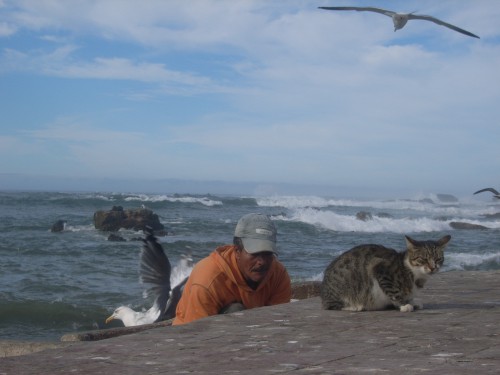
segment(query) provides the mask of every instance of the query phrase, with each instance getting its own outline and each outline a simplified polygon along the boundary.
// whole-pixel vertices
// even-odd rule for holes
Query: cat
[[[443,250],[451,239],[449,234],[436,241],[417,241],[405,235],[407,250],[401,253],[381,245],[370,244],[357,246],[342,254],[331,262],[325,270],[320,292],[323,308],[329,310],[345,310],[349,311],[382,310],[389,308],[396,308],[403,312],[410,312],[424,306],[413,301],[415,289],[423,287],[429,275],[436,273],[443,264],[444,258]]]

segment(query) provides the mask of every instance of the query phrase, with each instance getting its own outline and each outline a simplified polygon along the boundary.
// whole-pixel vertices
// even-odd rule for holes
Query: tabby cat
[[[321,287],[321,297],[323,309],[356,311],[371,310],[381,310],[393,307],[405,312],[424,307],[415,303],[413,299],[415,288],[422,288],[429,275],[437,272],[442,265],[444,260],[443,250],[452,237],[447,235],[436,241],[417,241],[405,235],[407,251],[401,252],[380,245],[370,244],[357,246],[342,254],[330,263],[325,271]]]

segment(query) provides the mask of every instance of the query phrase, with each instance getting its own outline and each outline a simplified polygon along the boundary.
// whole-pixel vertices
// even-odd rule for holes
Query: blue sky
[[[23,0],[0,0],[0,175],[5,187],[36,188],[37,179],[50,178],[53,189],[93,187],[90,181],[101,181],[95,189],[107,190],[101,179],[121,181],[149,183],[164,179],[233,182],[241,184],[294,184],[332,187],[332,196],[336,187],[411,192],[427,191],[466,194],[487,186],[500,187],[500,68],[500,4],[491,0],[457,1],[420,0],[416,1],[256,1]],[[429,14],[481,36],[478,40],[426,21],[412,20],[401,30],[394,32],[391,18],[376,13],[327,11],[316,7],[337,5],[376,6],[396,11]]]

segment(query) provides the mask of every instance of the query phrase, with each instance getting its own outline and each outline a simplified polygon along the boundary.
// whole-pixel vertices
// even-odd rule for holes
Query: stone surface
[[[94,342],[77,342],[27,355],[0,359],[0,373],[4,375],[17,374],[162,374],[190,373],[205,374],[266,374],[279,373],[302,374],[360,374],[364,373],[415,374],[498,374],[500,367],[500,272],[441,272],[430,279],[420,295],[426,309],[404,314],[396,310],[369,312],[328,311],[321,309],[319,296],[287,304],[210,317],[182,326],[160,327],[122,336]]]

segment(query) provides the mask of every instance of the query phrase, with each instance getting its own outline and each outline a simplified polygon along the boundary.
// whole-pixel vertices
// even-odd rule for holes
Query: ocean
[[[444,272],[500,269],[500,201],[481,200],[473,196],[462,198],[436,194],[424,196],[387,199],[365,199],[312,196],[227,196],[219,195],[26,192],[0,192],[0,340],[58,341],[63,334],[119,326],[121,321],[106,325],[104,321],[118,305],[126,305],[138,310],[150,308],[152,301],[143,295],[146,286],[139,283],[138,265],[141,242],[136,240],[143,233],[120,229],[119,235],[127,240],[123,242],[108,241],[109,234],[96,230],[93,223],[94,212],[120,206],[126,209],[139,208],[144,205],[158,215],[169,235],[159,238],[173,266],[178,264],[183,254],[190,254],[195,262],[207,255],[219,245],[231,243],[236,222],[242,215],[252,212],[265,213],[273,219],[278,229],[279,260],[286,266],[293,281],[321,280],[325,268],[335,257],[354,246],[365,243],[377,243],[404,251],[406,234],[418,240],[437,239],[446,234],[453,236],[445,254]],[[454,229],[450,224],[455,222],[482,225],[484,229]],[[49,229],[58,220],[66,220],[64,232],[54,233]]]

